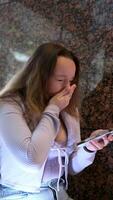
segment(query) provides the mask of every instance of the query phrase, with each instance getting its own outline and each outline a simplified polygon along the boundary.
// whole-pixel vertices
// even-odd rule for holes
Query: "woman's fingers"
[[[109,142],[108,137],[106,136],[103,137],[104,146],[107,146]]]
[[[76,87],[74,83],[72,86],[67,87],[60,92],[56,94],[56,95],[52,97],[49,103],[56,104],[60,109],[61,110],[62,110],[67,107],[69,103],[75,88]]]
[[[63,95],[65,95],[69,93],[70,91],[70,87],[68,86],[66,87],[59,92],[58,94]]]
[[[88,149],[94,151],[103,149],[104,147],[108,145],[109,141],[107,137],[108,136],[104,136],[99,140],[94,140],[90,142],[89,143],[87,146]]]
[[[105,146],[101,143],[101,144],[96,141],[91,141],[91,143],[90,141],[88,145],[87,143],[87,148],[92,151],[96,151],[101,149]]]
[[[88,142],[86,146],[89,150],[94,151],[103,149],[103,148],[109,144],[109,142],[113,141],[113,135],[105,135],[101,137],[102,138],[96,139],[96,138],[89,142]],[[91,134],[91,136],[95,136],[101,134],[102,132],[103,134],[105,130],[101,129],[100,129],[93,131]]]
[[[113,141],[113,135],[111,134],[112,135],[108,135],[108,139],[110,142]]]
[[[64,88],[60,93],[59,91],[59,95],[62,96],[68,95],[72,96],[73,93],[76,87],[76,85],[74,83],[72,86]]]
[[[76,85],[74,83],[71,87],[71,93],[73,93],[76,87]]]

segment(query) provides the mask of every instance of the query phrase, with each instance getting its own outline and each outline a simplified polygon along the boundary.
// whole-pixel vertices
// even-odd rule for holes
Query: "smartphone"
[[[108,129],[110,130],[103,130],[101,131],[97,134],[93,136],[91,136],[83,140],[78,143],[77,142],[77,147],[85,146],[87,143],[93,140],[101,140],[103,136],[113,135],[113,129]]]

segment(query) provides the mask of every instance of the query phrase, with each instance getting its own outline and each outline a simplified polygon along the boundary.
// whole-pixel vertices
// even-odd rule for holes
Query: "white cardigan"
[[[80,131],[79,122],[75,120],[76,119],[65,112],[62,112],[62,117],[65,124],[67,128],[68,136],[67,145],[66,147],[62,147],[55,142],[55,138],[58,132],[60,126],[59,113],[59,108],[55,105],[48,105],[42,115],[41,119],[33,132],[31,132],[28,126],[24,117],[20,106],[12,103],[0,103],[0,129],[1,151],[1,184],[23,191],[32,192],[39,192],[42,182],[46,183],[52,179],[58,178],[58,185],[59,183],[59,179],[65,170],[65,175],[67,180],[67,170],[71,173],[78,173],[93,162],[96,153],[90,153],[86,152],[83,148],[77,148],[76,143],[80,141]],[[65,161],[63,165],[62,161],[62,157]]]

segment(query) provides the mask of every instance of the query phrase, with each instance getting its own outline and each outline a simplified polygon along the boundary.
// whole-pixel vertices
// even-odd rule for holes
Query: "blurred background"
[[[113,0],[19,0],[0,0],[0,90],[10,78],[15,72],[24,65],[37,46],[45,42],[52,41],[61,42],[75,53],[78,57],[80,61],[80,93],[81,133],[83,139],[89,136],[92,130],[100,128],[104,129],[113,127]],[[97,153],[95,161],[92,165],[79,174],[73,177],[69,177],[69,194],[76,200],[113,200],[113,143],[111,143],[101,151]]]

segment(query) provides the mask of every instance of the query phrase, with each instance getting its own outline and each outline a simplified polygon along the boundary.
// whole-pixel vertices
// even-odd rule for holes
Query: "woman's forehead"
[[[64,77],[70,75],[74,76],[76,69],[76,68],[75,64],[73,60],[69,58],[60,56],[61,57],[58,57],[54,71],[54,74],[57,76],[63,76]]]

